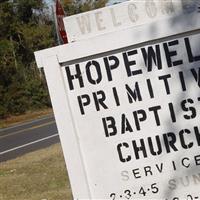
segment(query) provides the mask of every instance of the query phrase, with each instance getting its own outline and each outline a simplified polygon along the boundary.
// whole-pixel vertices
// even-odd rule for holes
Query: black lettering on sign
[[[121,143],[117,145],[117,150],[119,157],[120,161],[123,162],[129,162],[131,160],[131,156],[129,155],[124,156],[124,153],[122,153],[122,148],[125,149],[123,148],[128,149],[129,148],[129,144],[124,142],[125,143]]]
[[[162,43],[144,47],[137,49],[133,49],[116,55],[112,55],[101,58],[101,62],[97,60],[90,60],[85,63],[77,64],[73,66],[69,66],[65,67],[67,77],[70,90],[74,90],[75,83],[81,88],[85,86],[85,81],[88,81],[89,84],[96,85],[102,82],[103,78],[109,82],[114,80],[114,73],[116,74],[124,70],[128,78],[138,75],[142,74],[146,68],[146,72],[151,72],[154,70],[162,70],[164,66],[163,63],[166,58],[167,65],[166,67],[178,66],[183,64],[183,59],[181,59],[177,56],[184,56],[184,54],[178,54],[178,50],[184,45],[184,51],[186,55],[184,62],[187,58],[189,63],[192,63],[200,61],[200,56],[198,47],[194,48],[191,42],[189,37],[185,37],[184,39],[180,40],[174,40]],[[182,91],[186,91],[186,83],[184,73],[180,71],[179,76]],[[160,80],[164,81],[167,93],[170,94],[169,85],[169,74],[164,76],[160,76]],[[192,74],[200,88],[200,74],[199,70],[195,69],[191,69]],[[154,93],[152,85],[151,79],[146,79],[148,89],[150,98],[154,98]],[[142,98],[140,94],[138,83],[136,83],[136,88],[138,92],[138,97]],[[139,62],[142,57],[144,61],[144,64]],[[161,48],[164,49],[164,54],[161,53]],[[178,46],[181,41],[182,46]],[[104,74],[108,77],[103,77]],[[123,61],[120,63],[122,57]],[[102,66],[99,65],[102,64]],[[86,80],[83,79],[86,78]]]
[[[101,91],[94,92],[92,93],[93,95],[94,100],[97,112],[98,111],[100,110],[100,106],[104,108],[104,109],[108,109],[107,105],[103,102],[106,100],[106,96],[104,92],[105,91],[99,90]]]
[[[78,79],[79,83],[79,84],[81,88],[85,86],[84,85],[82,75],[80,68],[80,65],[78,64],[75,65],[76,72],[73,76],[71,73],[70,68],[69,66],[65,68],[68,80],[68,82],[70,90],[73,90],[74,88],[73,81],[74,79]]]
[[[194,56],[192,50],[189,38],[184,38],[186,48],[189,62],[192,63],[193,62],[200,61],[200,55],[196,56]]]
[[[125,66],[128,77],[140,74],[142,74],[142,70],[140,69],[132,71],[131,68],[131,66],[135,66],[136,65],[136,61],[134,60],[129,60],[129,57],[132,56],[132,57],[137,54],[138,54],[138,51],[136,50],[132,50],[127,52],[126,52],[122,54],[123,56]]]
[[[133,103],[133,99],[136,103],[137,99],[138,101],[142,101],[142,97],[140,91],[140,89],[137,81],[135,84],[135,86],[134,90],[129,87],[129,85],[125,84],[127,85],[125,85],[128,97],[129,103]]]
[[[180,81],[182,89],[182,91],[186,91],[186,86],[183,72],[181,71],[180,70],[179,75]]]
[[[184,167],[189,168],[190,166],[190,162],[189,164],[190,159],[186,157],[182,159],[182,162],[181,162]],[[189,161],[188,162],[188,164],[185,163],[185,160]]]
[[[82,95],[77,97],[79,105],[80,110],[82,115],[86,114],[85,113],[84,108],[84,106],[88,106],[90,103],[90,99],[89,95],[85,94],[86,95]]]
[[[133,114],[135,122],[136,128],[137,130],[141,130],[140,123],[140,122],[144,122],[147,118],[146,112],[144,110],[140,109],[141,110],[135,111],[134,110]]]
[[[197,115],[196,116],[196,111],[195,107],[189,105],[194,104],[194,101],[191,99],[185,99],[187,100],[183,100],[181,103],[182,110],[186,112],[190,112],[190,114],[186,114],[185,113],[184,118],[188,120],[191,119],[195,118]]]
[[[137,168],[133,170],[132,171],[132,172],[135,178],[141,178],[140,171],[140,170],[141,169]]]
[[[195,134],[197,141],[198,146],[200,146],[200,133],[198,127],[195,126],[194,129]]]
[[[110,116],[111,117],[102,118],[103,125],[106,137],[108,137],[116,135],[117,133],[116,123],[114,118]]]
[[[148,173],[151,177],[153,174],[151,167],[152,166],[145,166],[144,169],[145,176],[148,176]]]
[[[150,97],[150,98],[154,98],[154,94],[152,86],[150,79],[148,79],[146,80],[147,84],[149,93]]]
[[[168,104],[171,118],[172,122],[175,123],[176,121],[176,117],[173,104],[171,103]]]
[[[125,114],[122,114],[122,119],[121,123],[122,121],[121,129],[122,127],[121,133],[123,134],[128,131],[131,132],[133,132],[133,130],[128,119],[128,117],[127,119]]]
[[[113,95],[115,100],[116,106],[120,106],[120,102],[119,98],[116,87],[113,87],[112,89],[113,91]]]
[[[140,139],[140,146],[137,146],[136,142],[134,139],[132,142],[133,147],[135,155],[136,160],[137,159],[140,159],[139,152],[142,152],[145,159],[147,156],[147,154],[145,144],[143,139]]]
[[[159,167],[158,164],[155,165],[159,172],[162,173],[163,169],[163,162],[162,164],[161,162]]]
[[[164,82],[165,89],[168,96],[171,92],[170,91],[170,89],[168,79],[171,78],[171,75],[169,74],[161,76],[158,77],[159,80],[163,80]]]
[[[150,112],[153,111],[156,123],[157,126],[160,126],[160,119],[158,114],[158,110],[161,110],[161,106],[153,106],[155,107],[150,107],[149,110]]]
[[[172,148],[174,151],[178,151],[177,147],[175,146],[176,140],[176,135],[172,132],[168,132],[170,133],[167,133],[163,135],[164,141],[164,142],[166,149],[167,153],[170,153]]]
[[[200,165],[200,155],[198,155],[194,157],[195,161],[195,163],[197,166]]]
[[[100,82],[102,79],[102,75],[100,65],[98,62],[93,60],[94,61],[89,61],[86,65],[86,72],[88,80],[90,83],[95,85],[99,83],[100,83]],[[91,69],[95,69],[97,77],[96,75],[96,78],[93,77],[91,71]]]
[[[195,80],[197,83],[200,88],[200,68],[198,68],[198,72],[197,73],[196,69],[192,68],[194,69],[191,69],[191,71]]]
[[[161,135],[157,135],[153,137],[147,137],[147,139],[142,138],[137,140],[132,140],[132,149],[129,143],[125,142],[118,144],[117,149],[119,158],[121,162],[128,162],[132,160],[134,155],[136,160],[139,159],[146,158],[150,155],[155,156],[161,155],[163,153],[167,153],[176,152],[179,150],[178,147],[182,147],[182,149],[190,149],[195,145],[196,145],[200,146],[200,134],[199,130],[197,126],[193,127],[196,138],[197,143],[194,142],[194,137],[191,136],[192,132],[188,129],[183,129],[181,130],[177,133],[171,132],[165,133]],[[177,169],[176,164],[173,160],[172,162],[172,166],[175,172]],[[160,169],[158,165],[157,167],[158,171],[162,172],[162,166],[161,164]],[[198,165],[200,165],[200,158],[196,158],[198,159]],[[165,152],[163,151],[166,150]],[[186,167],[186,162],[185,165]]]
[[[111,71],[114,69],[116,69],[119,65],[119,59],[115,56],[111,56],[103,58],[105,65],[105,66],[107,73],[108,81],[112,81],[113,80]]]
[[[191,142],[188,144],[186,144],[184,136],[185,133],[188,134],[192,133],[189,131],[191,130],[185,129],[183,131],[182,129],[179,133],[181,145],[184,149],[188,149],[192,147],[193,146],[193,142]]]
[[[147,51],[145,48],[141,48],[141,49],[145,63],[146,68],[147,66],[147,70],[148,72],[152,71],[153,67],[153,63],[157,66],[159,70],[162,69],[162,63],[161,58],[160,49],[159,45],[155,45],[155,51],[152,46],[149,46],[147,49]]]
[[[163,43],[163,45],[167,61],[168,67],[176,66],[179,65],[183,64],[183,61],[181,60],[172,61],[172,57],[177,56],[177,52],[174,50],[175,51],[170,51],[169,47],[171,46],[178,45],[179,43],[179,41],[177,40],[173,40],[175,41],[171,41],[167,43]]]
[[[149,146],[150,151],[152,155],[157,156],[155,155],[160,155],[162,153],[162,149],[160,137],[157,135],[155,136],[156,140],[157,148],[156,146],[157,150],[158,151],[156,151],[152,141],[152,138],[150,137],[147,138]]]

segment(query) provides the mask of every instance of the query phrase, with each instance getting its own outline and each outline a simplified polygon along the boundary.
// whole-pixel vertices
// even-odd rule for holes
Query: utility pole
[[[58,31],[58,27],[56,15],[55,2],[54,0],[54,3],[51,7],[52,11],[54,24],[56,32],[56,37],[58,46],[59,45],[61,45],[61,43]]]

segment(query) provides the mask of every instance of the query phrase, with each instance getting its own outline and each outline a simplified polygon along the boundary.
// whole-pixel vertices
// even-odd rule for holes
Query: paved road
[[[54,118],[52,115],[50,115],[33,121],[21,124],[11,127],[3,129],[0,129],[0,162],[15,158],[19,156],[32,151],[50,146],[52,144],[58,143],[59,141],[58,133]]]

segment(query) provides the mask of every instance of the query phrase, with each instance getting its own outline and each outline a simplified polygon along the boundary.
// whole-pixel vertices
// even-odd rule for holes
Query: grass
[[[72,196],[69,182],[66,170],[62,152],[60,144],[56,144],[49,147],[45,149],[36,151],[25,155],[16,159],[9,161],[0,163],[0,200],[73,200]]]
[[[44,116],[50,114],[52,114],[52,109],[42,109],[44,110],[29,111],[26,113],[22,115],[16,116],[11,116],[5,119],[1,120],[0,121],[0,128],[4,128],[9,126],[17,124],[21,122],[25,122]]]

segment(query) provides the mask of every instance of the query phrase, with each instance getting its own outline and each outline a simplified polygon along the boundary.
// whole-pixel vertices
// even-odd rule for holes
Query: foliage
[[[41,0],[16,0],[12,2],[10,1],[0,3],[0,80],[0,118],[4,118],[10,115],[16,115],[24,113],[28,110],[37,109],[50,106],[50,101],[48,95],[46,84],[43,77],[39,72],[36,67],[34,55],[34,51],[55,45],[53,36],[52,23],[51,19],[48,15],[44,2]]]
[[[43,75],[37,68],[35,63],[34,52],[35,51],[50,47],[56,45],[55,28],[53,20],[53,16],[49,16],[50,10],[48,10],[44,0],[15,0],[11,1],[1,1],[0,4],[0,76],[0,119],[5,118],[11,115],[19,115],[29,110],[45,108],[50,106],[50,100],[48,94],[47,87]],[[62,0],[67,15],[70,15],[98,8],[105,6],[106,0],[101,0],[97,1],[91,0],[82,1],[78,0]]]
[[[77,0],[62,0],[66,13],[68,16],[71,15],[80,13],[88,11],[99,8],[104,7],[107,2],[107,0],[97,0],[99,1],[92,0],[88,0],[81,2],[83,1]]]

